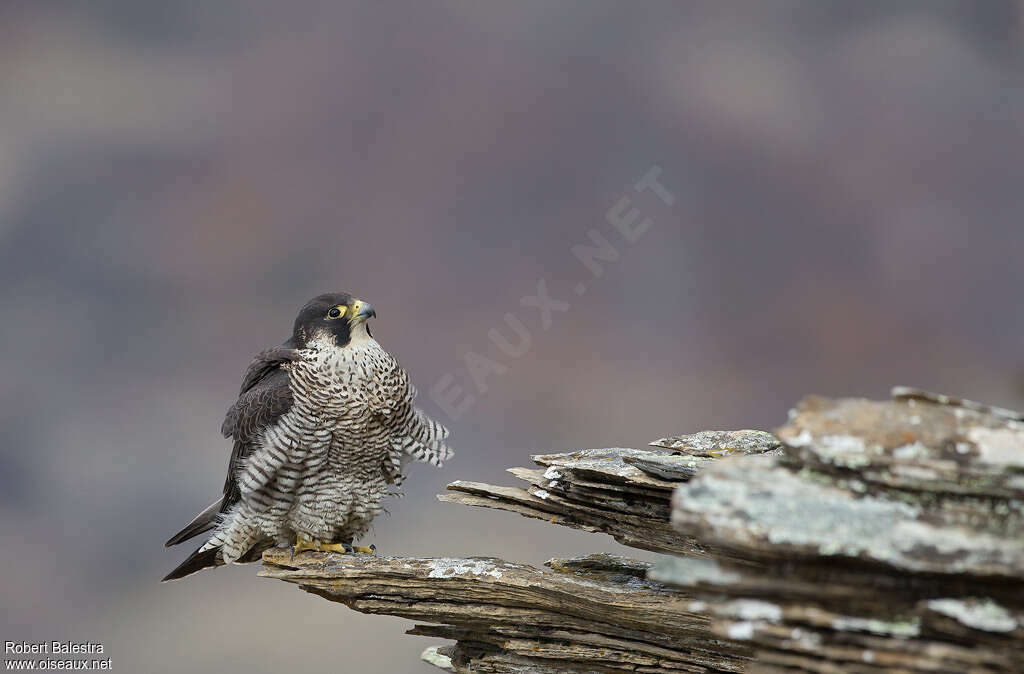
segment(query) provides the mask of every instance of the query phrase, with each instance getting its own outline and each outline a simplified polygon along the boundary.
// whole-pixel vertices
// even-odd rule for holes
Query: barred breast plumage
[[[316,323],[300,326],[301,312],[291,344],[258,356],[243,384],[243,392],[225,420],[225,433],[236,441],[224,497],[209,523],[200,520],[213,505],[168,543],[177,543],[207,527],[215,529],[209,540],[167,578],[177,578],[210,565],[251,560],[270,545],[288,546],[303,538],[315,542],[352,541],[364,535],[382,508],[382,499],[403,480],[403,466],[412,459],[439,465],[453,454],[444,441],[449,432],[413,406],[415,391],[405,371],[371,336],[363,321],[350,321],[342,344],[337,330],[318,329]],[[323,296],[312,314],[337,301],[329,312],[347,304],[339,296]],[[259,423],[259,414],[275,406],[276,416],[268,423]],[[347,303],[353,314],[364,304],[356,300]]]

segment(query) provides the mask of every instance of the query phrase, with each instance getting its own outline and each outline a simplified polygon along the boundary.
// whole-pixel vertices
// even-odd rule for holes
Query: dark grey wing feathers
[[[255,447],[263,430],[274,423],[291,408],[293,400],[289,384],[289,376],[287,370],[278,368],[267,372],[262,380],[241,396],[228,412],[224,425],[225,436],[235,438],[224,488],[226,498],[223,511],[237,500],[240,495],[236,479],[245,462]]]
[[[224,436],[235,439],[223,490],[223,497],[202,512],[180,531],[169,539],[165,545],[175,545],[215,527],[219,515],[227,511],[241,496],[236,478],[245,461],[251,453],[262,431],[290,409],[292,400],[287,371],[281,366],[300,357],[288,341],[284,345],[263,351],[252,360],[244,376],[238,399],[227,412],[221,429]]]
[[[262,388],[268,378],[276,373],[283,372],[280,367],[284,363],[291,362],[299,358],[297,350],[289,346],[287,341],[285,345],[266,350],[257,355],[249,365],[245,374],[240,388],[238,401],[228,410],[221,430],[224,437],[234,437],[238,439],[236,432],[242,414],[251,404],[245,401],[246,395],[258,387]]]
[[[218,498],[181,530],[169,539],[164,545],[168,547],[175,545],[211,529],[215,526],[217,516],[223,503],[223,498]]]
[[[280,366],[300,358],[298,352],[287,344],[267,350],[257,355],[250,365],[244,377],[238,400],[228,411],[222,426],[222,435],[235,439],[224,486],[224,502],[220,512],[224,511],[238,500],[240,493],[236,478],[263,430],[273,423],[291,408],[293,400],[290,388],[288,371]]]
[[[162,582],[176,580],[192,574],[204,569],[221,565],[223,561],[219,560],[218,556],[220,551],[218,548],[211,548],[205,549],[201,546],[191,554],[188,558],[172,571],[163,578]]]

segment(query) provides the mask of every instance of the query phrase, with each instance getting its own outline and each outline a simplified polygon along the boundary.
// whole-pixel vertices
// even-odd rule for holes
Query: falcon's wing
[[[403,464],[409,459],[426,462],[438,467],[453,455],[453,451],[444,441],[449,435],[449,430],[439,423],[432,420],[412,404],[417,392],[409,380],[408,374],[396,362],[392,369],[380,380],[371,405],[391,431],[393,445],[399,453],[395,458]],[[393,472],[401,473],[401,464],[394,466]]]
[[[438,467],[453,456],[454,452],[444,441],[449,436],[450,432],[445,426],[431,419],[421,410],[410,405],[411,413],[402,430],[403,451],[416,460],[426,462]],[[412,389],[413,397],[416,389]]]
[[[274,422],[292,406],[292,397],[288,382],[288,372],[280,366],[299,357],[287,341],[283,346],[267,350],[258,354],[250,364],[244,376],[239,396],[227,413],[221,429],[225,437],[233,438],[234,442],[222,497],[209,506],[180,531],[167,541],[168,546],[177,544],[213,528],[219,515],[227,511],[240,497],[238,473],[258,442],[261,432]]]
[[[221,512],[225,511],[239,499],[238,473],[253,450],[262,432],[290,409],[293,401],[287,371],[280,366],[298,358],[298,352],[286,345],[265,351],[256,356],[250,365],[244,377],[238,400],[228,411],[221,428],[223,436],[235,439],[224,487],[224,499]]]

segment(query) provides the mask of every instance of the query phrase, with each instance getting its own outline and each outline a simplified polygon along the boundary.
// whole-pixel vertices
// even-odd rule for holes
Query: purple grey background
[[[503,468],[527,464],[530,452],[645,443],[667,434],[711,428],[776,427],[803,393],[884,396],[893,383],[917,385],[1012,407],[1024,407],[1022,194],[1024,2],[853,2],[503,3],[153,2],[96,0],[0,3],[0,336],[5,346],[0,457],[1,639],[102,641],[117,672],[429,672],[415,657],[432,640],[402,636],[405,620],[362,616],[237,566],[162,586],[156,581],[190,551],[161,543],[219,493],[229,447],[217,431],[251,355],[286,338],[296,310],[311,296],[331,289],[353,292],[376,305],[375,335],[414,376],[424,408],[453,427],[457,456],[441,472],[419,465],[372,538],[385,555],[499,555],[529,562],[590,551],[623,551],[611,539],[436,502],[433,495],[454,478],[511,483]],[[484,354],[506,368],[458,421],[446,419],[427,391],[447,373],[469,391],[465,354]],[[596,279],[570,251],[595,229],[615,245],[621,256]],[[509,311],[529,329],[532,344],[520,358],[502,354],[487,337]],[[654,224],[628,245],[604,216],[625,195]],[[537,310],[520,304],[541,281],[570,307],[543,330]],[[654,165],[676,200],[670,207],[629,187]]]

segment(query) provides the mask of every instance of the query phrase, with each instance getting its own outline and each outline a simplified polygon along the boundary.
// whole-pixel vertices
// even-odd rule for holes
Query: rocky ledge
[[[551,523],[609,535],[627,545],[665,554],[656,565],[603,554],[549,562],[543,569],[495,559],[402,558],[268,551],[262,575],[297,584],[305,590],[363,612],[396,615],[420,621],[409,633],[453,639],[454,645],[427,649],[423,659],[452,672],[966,672],[1017,672],[1024,661],[1024,416],[1012,411],[912,389],[897,388],[891,400],[805,398],[775,435],[759,431],[711,431],[665,438],[646,448],[589,449],[531,457],[538,467],[509,469],[527,485],[513,488],[458,480],[441,500],[514,512]]]

